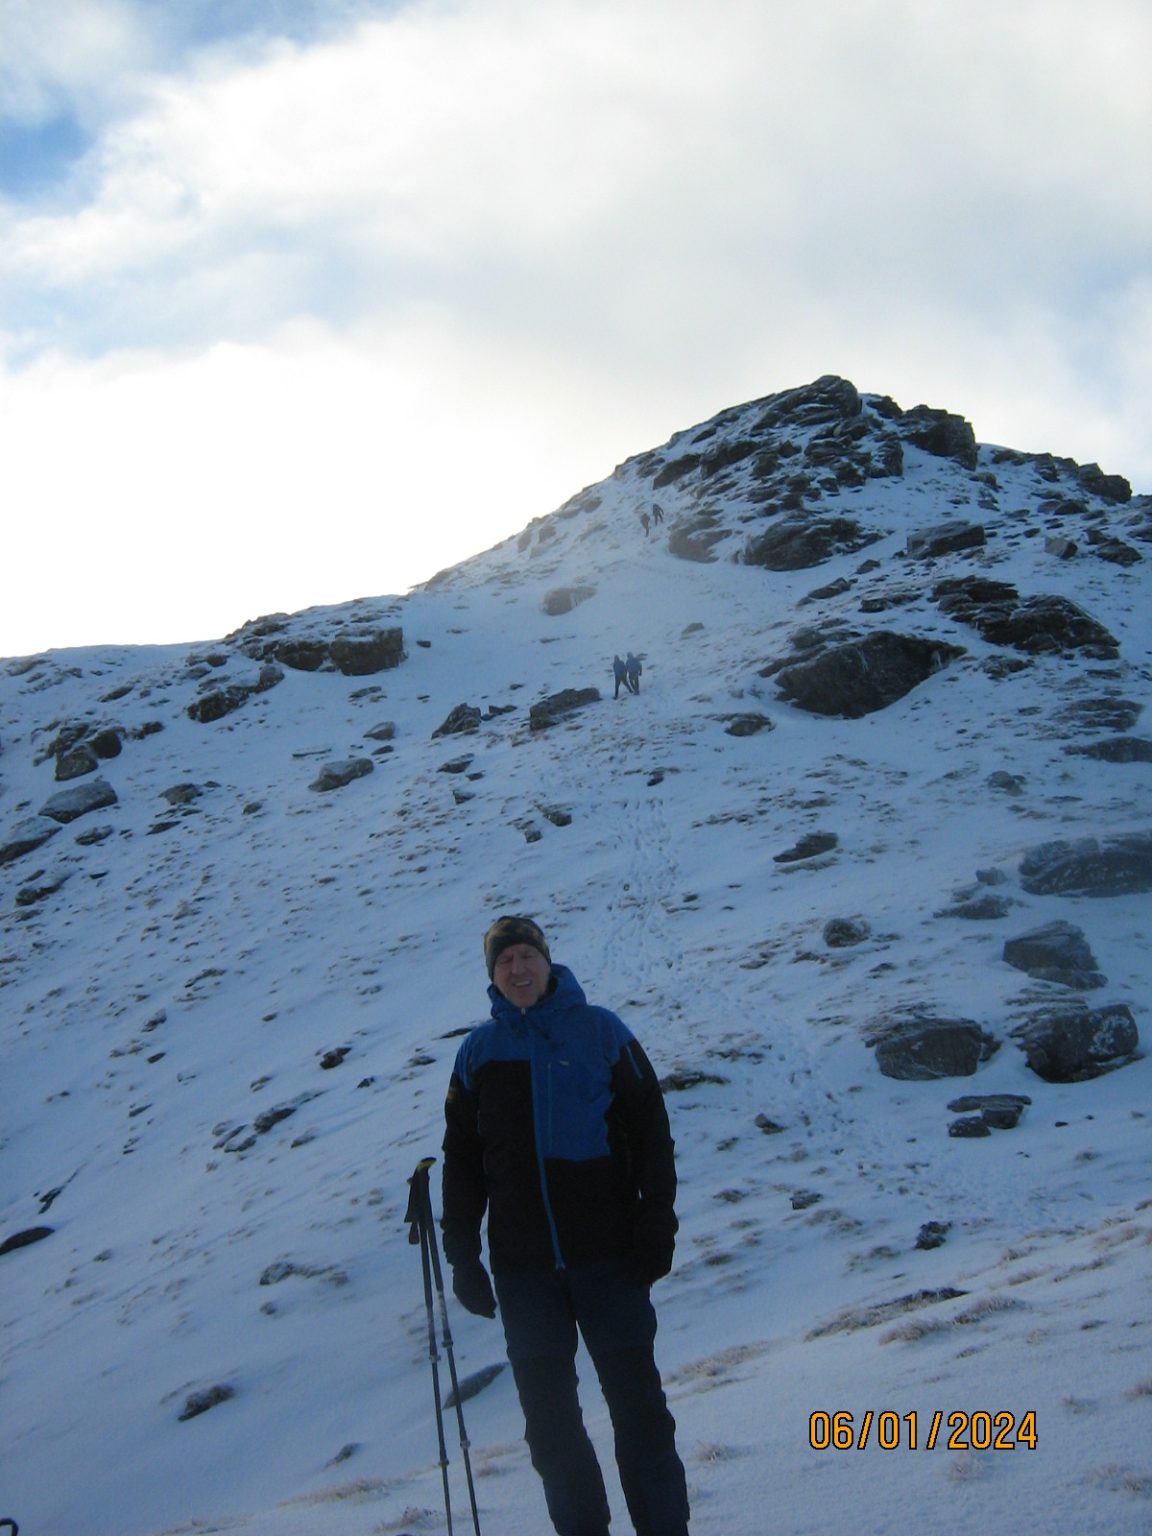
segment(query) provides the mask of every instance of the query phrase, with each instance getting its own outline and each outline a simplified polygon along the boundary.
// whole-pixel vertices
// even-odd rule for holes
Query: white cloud
[[[834,370],[912,405],[923,398],[970,415],[981,437],[1088,458],[1147,482],[1152,459],[1138,394],[1149,365],[1147,155],[1152,109],[1143,81],[1152,17],[1140,0],[1102,0],[1090,17],[1070,1],[818,0],[801,8],[744,0],[423,0],[317,42],[224,42],[138,84],[137,104],[109,124],[89,165],[95,193],[71,212],[10,213],[0,246],[0,299],[10,327],[5,396],[45,440],[84,441],[111,477],[110,444],[120,445],[118,513],[157,547],[171,521],[149,521],[149,476],[193,516],[193,490],[230,507],[229,538],[245,538],[249,510],[271,484],[282,526],[307,519],[309,500],[340,495],[373,527],[365,400],[390,473],[447,564],[520,525],[614,463],[725,405]],[[283,564],[280,607],[352,595],[364,562],[341,567],[334,548],[293,569],[293,543],[262,549],[261,571]],[[4,467],[6,501],[64,512],[77,498],[19,455]],[[87,5],[121,49],[128,3]],[[183,434],[197,437],[202,461],[165,480]],[[444,442],[479,473],[454,474]],[[471,513],[458,535],[450,510],[467,500]],[[173,450],[144,472],[156,443]],[[27,45],[43,74],[45,47]],[[133,439],[126,420],[151,422]]]

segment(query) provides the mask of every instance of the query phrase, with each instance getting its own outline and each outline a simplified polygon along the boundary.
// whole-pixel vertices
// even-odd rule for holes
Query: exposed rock
[[[60,822],[42,815],[20,820],[0,841],[0,867],[38,848],[60,830]]]
[[[325,764],[315,780],[309,785],[310,789],[319,792],[326,792],[344,787],[355,780],[374,771],[374,762],[367,757],[337,761]]]
[[[594,688],[564,690],[532,705],[529,711],[529,724],[532,731],[547,729],[569,714],[592,703],[600,701],[600,691]]]
[[[1139,1033],[1130,1009],[1122,1002],[1091,1010],[1081,1003],[1071,1003],[1062,1007],[1038,1011],[1012,1032],[1025,1054],[1028,1068],[1048,1082],[1073,1082],[1091,1079],[1133,1061],[1139,1045]]]
[[[1129,502],[1132,498],[1131,483],[1122,476],[1105,474],[1096,463],[1091,463],[1078,468],[1078,479],[1086,491],[1102,500],[1120,504]]]
[[[886,1076],[902,1080],[930,1080],[954,1076],[969,1076],[999,1048],[999,1042],[973,1021],[959,1018],[916,1016],[893,1023],[886,1023],[866,1037],[866,1044],[873,1047],[879,1069]]]
[[[47,1226],[38,1226],[17,1232],[0,1242],[0,1255],[5,1255],[9,1253],[35,1244],[54,1234],[55,1229]]]
[[[1143,763],[1152,762],[1152,739],[1127,736],[1118,736],[1078,746],[1068,746],[1064,749],[1067,754],[1087,757],[1092,759],[1118,764]]]
[[[973,428],[964,418],[941,409],[921,405],[903,413],[901,423],[906,440],[936,456],[953,459],[970,469],[976,469],[978,452]]]
[[[951,1226],[950,1222],[942,1222],[933,1220],[925,1223],[921,1226],[915,1244],[916,1249],[923,1250],[933,1250],[943,1245]]]
[[[1152,832],[1137,832],[1100,840],[1089,837],[1071,841],[1056,841],[1037,846],[1028,852],[1021,861],[1019,871],[1022,886],[1030,895],[1054,894],[1107,897],[1152,891]]]
[[[774,729],[774,722],[768,717],[759,713],[743,713],[727,717],[725,733],[735,737],[745,737],[754,735],[766,730],[770,731]]]
[[[395,722],[387,721],[379,724],[364,732],[365,739],[383,742],[390,742],[394,740],[396,732]]]
[[[558,588],[547,593],[542,602],[543,611],[550,616],[558,616],[569,612],[578,605],[594,596],[597,588],[589,585],[578,585],[578,586]]]
[[[432,732],[433,739],[447,735],[472,733],[478,730],[481,722],[481,712],[479,708],[462,702],[453,709],[439,727]]]
[[[944,642],[880,630],[864,637],[831,645],[811,658],[785,665],[774,674],[782,695],[803,710],[823,715],[858,718],[891,705],[964,652]]]
[[[948,1133],[950,1137],[971,1139],[991,1136],[991,1129],[982,1116],[960,1117],[949,1124]]]
[[[982,1095],[966,1095],[952,1101],[947,1106],[950,1112],[961,1114],[976,1112],[983,1124],[990,1128],[1001,1129],[1012,1129],[1016,1127],[1024,1109],[1033,1102],[1029,1096],[1006,1093]]]
[[[1099,659],[1117,659],[1118,643],[1108,630],[1075,604],[1062,596],[1036,596],[1022,600],[1014,585],[977,576],[950,578],[937,584],[932,595],[944,613],[975,628],[985,640],[1032,654],[1065,654],[1077,651]]]
[[[1010,773],[1004,770],[996,770],[987,777],[986,782],[989,788],[1014,796],[1018,796],[1024,793],[1026,781],[1022,776]]]
[[[755,1118],[754,1124],[765,1134],[770,1135],[782,1134],[787,1128],[760,1112]]]
[[[1005,962],[1039,980],[1049,981],[1081,990],[1093,989],[1105,985],[1106,979],[1097,969],[1096,962],[1083,931],[1071,922],[1057,920],[1007,941],[1002,949]]]
[[[843,948],[855,946],[868,940],[871,936],[872,930],[870,925],[865,919],[851,918],[834,918],[825,923],[823,930],[824,943],[831,948]]]
[[[316,627],[317,621],[311,621],[311,627],[301,627],[283,614],[263,616],[225,638],[246,656],[304,671],[335,670],[346,676],[367,676],[398,667],[406,657],[403,631],[400,627],[382,625],[362,618],[351,622],[336,618],[332,632]]]
[[[441,1405],[447,1410],[475,1397],[496,1379],[506,1367],[506,1362],[501,1361],[488,1365],[458,1381],[456,1389],[450,1390]]]
[[[942,917],[951,917],[974,921],[985,921],[998,920],[1008,915],[1014,904],[1010,898],[992,893],[986,893],[961,897],[935,915]]]
[[[700,563],[712,563],[715,558],[713,547],[727,535],[728,530],[721,525],[716,513],[704,512],[693,518],[680,519],[669,533],[667,547],[670,553],[680,559]]]
[[[262,667],[257,680],[253,683],[237,683],[208,689],[187,708],[186,713],[192,719],[200,723],[212,723],[225,717],[241,707],[253,696],[265,692],[279,684],[283,680],[284,674],[280,667],[270,664]]]
[[[214,1407],[235,1397],[235,1388],[228,1384],[218,1384],[212,1387],[194,1392],[187,1397],[183,1411],[178,1416],[179,1422],[185,1422],[202,1414]]]
[[[202,788],[194,783],[187,782],[172,786],[162,792],[162,796],[172,807],[186,807],[202,796],[204,792]]]
[[[773,862],[780,864],[788,864],[812,858],[833,850],[838,846],[839,840],[837,834],[822,832],[813,832],[802,837],[792,848],[773,856]]]
[[[745,564],[764,567],[773,571],[791,571],[815,567],[840,554],[853,553],[879,540],[882,536],[879,532],[865,529],[851,517],[810,516],[788,518],[748,542],[742,557]]]
[[[952,520],[909,533],[905,550],[909,556],[916,559],[930,559],[984,547],[987,541],[984,525],[961,520]]]
[[[340,634],[332,638],[329,645],[331,660],[338,671],[345,676],[367,676],[398,667],[405,658],[403,630],[394,626]]]
[[[66,782],[86,775],[95,771],[99,765],[99,758],[88,744],[81,742],[59,754],[56,762],[55,777],[58,782]]]
[[[1124,698],[1113,693],[1075,699],[1055,712],[1054,718],[1063,725],[1082,731],[1127,731],[1134,727],[1143,710],[1142,704],[1134,700]]]
[[[92,811],[119,803],[114,788],[103,778],[56,793],[41,807],[40,814],[64,825]]]

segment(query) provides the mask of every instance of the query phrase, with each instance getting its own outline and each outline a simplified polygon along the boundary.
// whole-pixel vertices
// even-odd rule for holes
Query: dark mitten
[[[496,1314],[496,1302],[489,1276],[479,1258],[457,1263],[452,1270],[454,1294],[462,1306],[471,1314],[493,1319]]]
[[[638,1243],[633,1247],[630,1257],[633,1270],[644,1284],[650,1286],[670,1272],[672,1266],[674,1249],[671,1241],[660,1243]]]

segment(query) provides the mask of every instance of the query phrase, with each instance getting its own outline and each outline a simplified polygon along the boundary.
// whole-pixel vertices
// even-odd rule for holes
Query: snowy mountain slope
[[[1029,1008],[1079,995],[1148,1017],[1147,886],[1109,897],[1030,893],[1018,872],[1025,854],[1049,841],[1149,833],[1149,763],[1082,756],[1079,749],[1134,733],[1150,684],[1148,504],[1078,465],[969,444],[956,418],[924,417],[824,382],[733,410],[634,460],[514,538],[409,595],[286,617],[205,646],[67,651],[9,664],[0,677],[0,827],[5,845],[56,794],[104,780],[117,796],[2,864],[0,1239],[50,1226],[42,1240],[0,1254],[0,1503],[30,1532],[134,1536],[161,1529],[330,1532],[443,1530],[419,1270],[402,1218],[413,1163],[438,1149],[440,1108],[458,1032],[486,1012],[479,935],[498,910],[533,911],[594,999],[619,1009],[667,1078],[682,1181],[679,1262],[659,1291],[661,1347],[701,1532],[829,1531],[850,1518],[862,1532],[977,1531],[1006,1499],[1026,1500],[1053,1533],[1145,1530],[1151,1494],[1146,1067],[1143,1057],[1088,1082],[1042,1082],[1008,1033]],[[777,678],[803,630],[830,639],[897,631],[960,652],[886,707],[854,718],[816,714],[782,698]],[[1033,652],[989,639],[940,604],[939,583],[977,576],[1076,604],[1117,644]],[[506,1373],[467,1406],[485,1531],[542,1530],[544,1515]],[[975,1020],[1002,1044],[970,1077],[904,1082],[881,1075],[866,1038],[913,1008]],[[1107,985],[1085,994],[1004,963],[1005,939],[1055,920],[1081,927]],[[406,660],[370,676],[296,670],[259,650],[402,627]],[[901,1430],[900,1448],[812,1449],[811,1414],[889,1409]],[[983,1450],[984,1420],[954,1427],[957,1449],[923,1449],[935,1411],[1036,1416],[1036,1449]],[[949,1136],[950,1102],[970,1092],[1028,1095],[1020,1126],[973,1140]],[[752,543],[792,522],[803,533],[830,523],[820,564],[767,570],[746,562]],[[112,729],[123,749],[72,781],[52,777],[68,722]],[[985,542],[926,560],[909,556],[909,537],[947,521],[981,526]],[[495,1327],[453,1313],[462,1373],[502,1358]],[[528,706],[562,690],[596,687],[603,697],[535,731]],[[640,695],[612,699],[610,657],[633,647],[646,661]],[[229,685],[256,689],[269,666],[282,675],[203,724],[186,711]],[[1000,917],[945,916],[975,890],[1006,898]],[[325,765],[358,761],[373,768],[330,792],[310,788]],[[482,712],[475,732],[433,735],[460,703]],[[191,1394],[221,1386],[232,1395],[182,1422]],[[847,947],[826,941],[831,919],[868,924]],[[586,1415],[609,1462],[604,1411],[590,1390]],[[929,1222],[946,1228],[940,1247],[915,1246]],[[754,735],[728,734],[735,718],[768,720]],[[793,857],[813,834],[834,840],[821,853]]]

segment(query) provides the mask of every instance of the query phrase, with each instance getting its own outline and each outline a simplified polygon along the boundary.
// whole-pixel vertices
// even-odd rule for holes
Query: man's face
[[[533,946],[526,944],[513,944],[502,950],[497,958],[493,973],[493,983],[504,998],[518,1008],[527,1008],[538,1002],[547,989],[551,973],[550,962]]]

